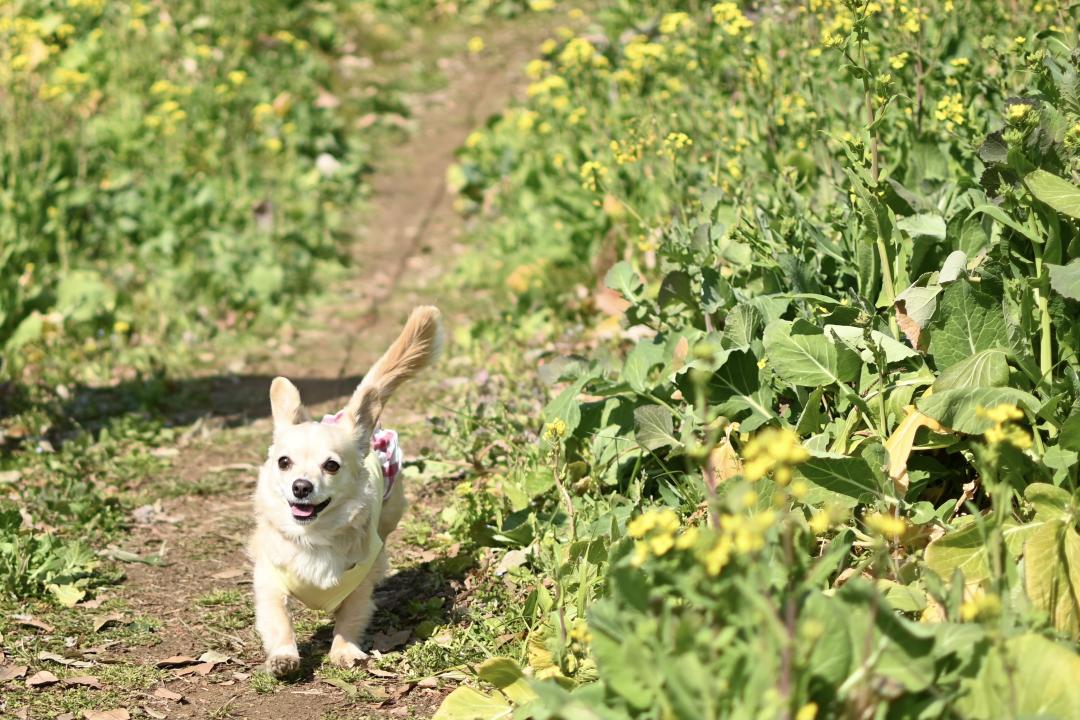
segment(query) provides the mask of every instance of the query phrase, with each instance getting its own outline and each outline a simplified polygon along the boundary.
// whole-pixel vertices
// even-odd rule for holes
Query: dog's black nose
[[[292,492],[297,499],[303,499],[310,495],[313,490],[313,486],[311,482],[305,479],[297,479],[292,484]]]

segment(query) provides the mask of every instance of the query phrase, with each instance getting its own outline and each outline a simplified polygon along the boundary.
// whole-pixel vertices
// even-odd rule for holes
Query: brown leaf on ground
[[[114,612],[103,615],[94,618],[93,625],[93,631],[98,632],[111,623],[115,623],[126,624],[127,622],[123,614],[118,612]]]
[[[76,607],[87,609],[97,609],[109,599],[108,595],[102,594],[91,600],[84,601],[76,604]]]
[[[59,681],[56,675],[48,671],[40,671],[26,680],[27,687],[42,687],[55,684]]]
[[[71,659],[51,652],[43,651],[37,655],[37,660],[53,662],[66,666],[84,668],[91,667],[93,663],[85,661]]]
[[[14,618],[17,624],[38,629],[48,633],[54,632],[55,628],[51,625],[35,618],[31,616],[23,615],[16,615]]]
[[[226,663],[230,660],[229,656],[223,654],[217,651],[209,650],[200,655],[198,659],[200,663],[214,663],[212,664]]]
[[[376,677],[385,678],[393,678],[398,677],[396,673],[389,672],[376,667],[368,666],[366,670],[369,674]]]
[[[380,632],[375,634],[372,639],[372,646],[381,652],[387,652],[403,645],[408,641],[411,636],[411,630],[401,630],[388,634]]]
[[[28,670],[28,666],[23,665],[19,666],[15,666],[0,668],[0,684],[14,679],[18,679],[24,677]]]
[[[176,702],[181,702],[183,699],[183,695],[166,688],[159,688],[154,691],[153,695],[158,698]]]
[[[72,713],[64,713],[56,716],[55,720],[75,720],[76,716]]]
[[[150,717],[155,718],[155,720],[163,720],[168,717],[166,713],[159,711],[155,710],[152,708],[144,706],[140,710]]]
[[[128,710],[124,709],[116,709],[112,710],[102,711],[82,710],[82,717],[86,720],[130,720],[130,714]]]
[[[217,663],[213,662],[204,662],[192,667],[193,672],[201,676],[205,676],[213,671]]]
[[[197,659],[189,656],[175,655],[157,662],[156,666],[160,668],[171,668],[192,665],[198,662]]]
[[[99,689],[102,687],[100,681],[97,677],[86,675],[81,676],[75,676],[66,678],[62,681],[64,685],[75,685]]]
[[[216,573],[211,576],[213,579],[226,580],[244,576],[245,574],[245,570],[238,568],[233,568],[220,572]]]

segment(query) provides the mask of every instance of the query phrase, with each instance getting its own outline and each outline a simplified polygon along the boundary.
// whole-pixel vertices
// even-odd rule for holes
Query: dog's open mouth
[[[296,521],[302,524],[313,521],[321,511],[325,509],[329,504],[332,499],[328,499],[318,504],[290,503],[290,508],[292,515]]]

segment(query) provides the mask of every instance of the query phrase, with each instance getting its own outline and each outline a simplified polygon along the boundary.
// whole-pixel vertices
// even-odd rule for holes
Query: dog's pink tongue
[[[291,505],[291,511],[294,517],[301,518],[305,518],[312,517],[315,512],[314,505]]]

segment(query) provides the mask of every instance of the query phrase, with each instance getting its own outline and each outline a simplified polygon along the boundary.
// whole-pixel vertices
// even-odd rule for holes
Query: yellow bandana
[[[383,546],[383,542],[378,532],[379,520],[384,492],[384,481],[380,459],[377,453],[371,451],[365,461],[365,469],[373,485],[373,506],[368,525],[369,531],[366,554],[354,566],[343,573],[336,585],[325,588],[298,579],[292,571],[285,567],[273,566],[275,576],[280,587],[289,594],[311,608],[331,612],[335,611],[341,604],[368,576]]]

